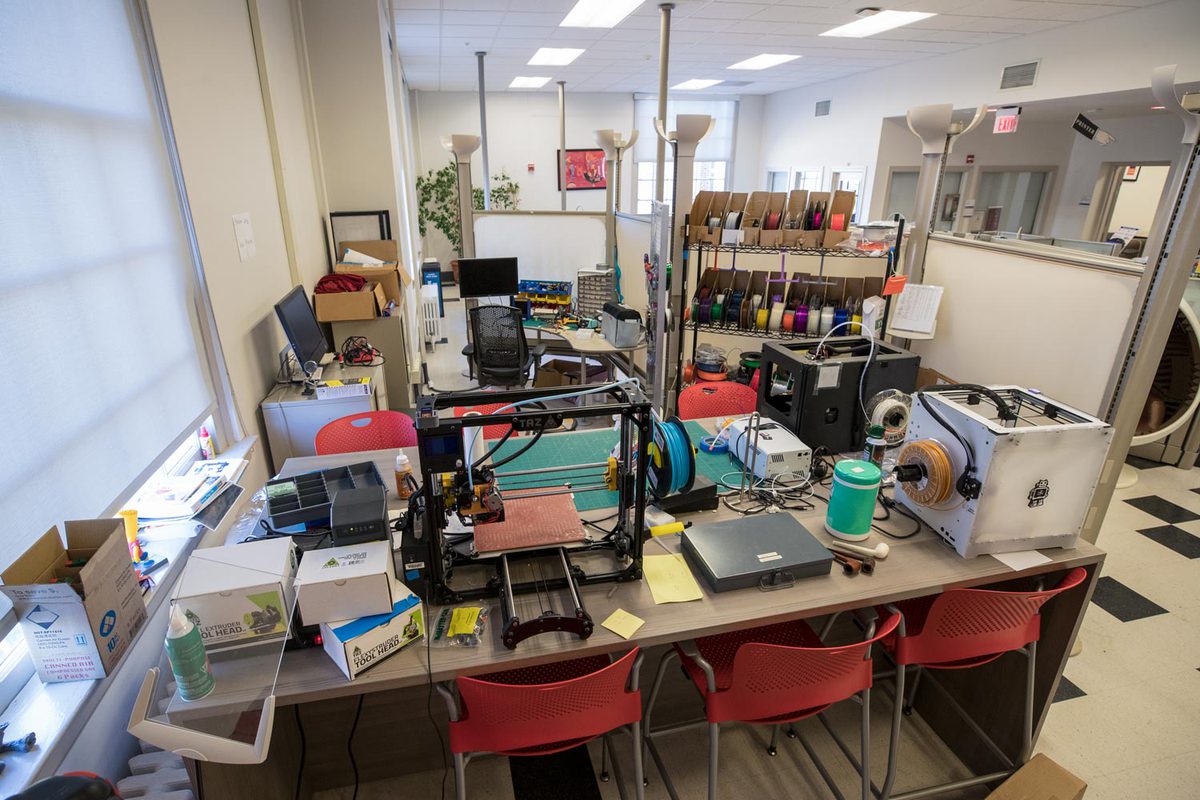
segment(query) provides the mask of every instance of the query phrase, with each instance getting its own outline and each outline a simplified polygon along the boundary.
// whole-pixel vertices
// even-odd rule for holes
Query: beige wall
[[[236,410],[248,432],[263,434],[257,407],[272,386],[278,367],[277,355],[286,342],[273,312],[273,304],[293,286],[297,275],[309,286],[325,270],[320,218],[322,212],[308,148],[292,10],[290,0],[212,0],[203,4],[179,0],[149,0],[150,15],[207,284],[233,390]],[[267,73],[272,76],[273,126],[279,133],[283,183],[288,187],[282,203],[250,17],[252,7],[259,9]],[[242,262],[234,236],[232,215],[250,213],[257,254]],[[296,257],[294,272],[285,235],[285,218],[281,205],[286,207]]]

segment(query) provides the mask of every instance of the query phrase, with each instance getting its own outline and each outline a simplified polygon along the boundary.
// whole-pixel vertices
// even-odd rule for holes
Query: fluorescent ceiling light
[[[579,0],[560,23],[560,27],[613,28],[640,6],[645,0]]]
[[[672,90],[702,90],[721,83],[724,81],[709,79],[692,79],[680,83],[671,87]]]
[[[544,47],[538,49],[527,65],[536,65],[563,66],[571,63],[583,53],[585,49],[569,48],[548,48]]]
[[[508,88],[520,89],[521,88],[528,88],[533,89],[540,88],[550,81],[551,77],[532,77],[518,76],[513,79]]]
[[[1165,106],[1161,105],[1153,105],[1155,106],[1151,106],[1151,110],[1165,110]]]
[[[820,34],[822,36],[861,38],[873,35],[922,20],[937,15],[929,12],[882,10]]]
[[[780,65],[800,58],[802,56],[797,55],[775,54],[764,53],[729,66],[728,69],[749,70],[761,70]]]

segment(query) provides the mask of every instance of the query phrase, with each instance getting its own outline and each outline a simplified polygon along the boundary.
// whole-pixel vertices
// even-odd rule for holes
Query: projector
[[[759,479],[768,480],[792,473],[801,477],[807,477],[811,468],[812,451],[790,430],[777,422],[757,417],[757,425],[751,426],[750,417],[734,420],[727,429],[730,452],[743,464],[753,468],[754,475]]]

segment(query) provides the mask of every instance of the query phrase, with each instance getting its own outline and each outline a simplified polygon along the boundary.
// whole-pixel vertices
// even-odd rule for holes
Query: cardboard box
[[[916,386],[918,389],[932,386],[952,384],[959,382],[933,369],[922,366],[918,368],[917,375]]]
[[[0,576],[4,583],[0,590],[11,600],[40,679],[46,683],[104,678],[115,667],[146,620],[146,610],[124,535],[124,522],[119,519],[65,521],[66,547],[57,527],[48,530]],[[83,568],[66,568],[67,560],[88,558]],[[71,577],[80,591],[65,583],[50,583],[51,579]]]
[[[294,595],[294,583],[297,561],[294,544],[289,536],[220,547],[197,549],[189,556],[172,596],[172,602],[183,607],[185,613],[199,629],[206,647],[230,647],[284,637],[288,630]]]
[[[850,221],[855,209],[856,199],[856,193],[852,191],[838,190],[833,192],[823,224],[825,229],[822,246],[826,248],[834,247],[849,238]],[[835,227],[835,215],[840,215],[841,227]]]
[[[742,244],[758,245],[760,241],[760,234],[770,194],[762,191],[755,191],[749,195],[740,225],[743,232]]]
[[[314,306],[317,319],[322,322],[365,320],[375,319],[386,306],[388,301],[381,284],[377,282],[368,282],[361,290],[354,292],[314,293]]]
[[[698,241],[704,242],[715,245],[721,245],[724,220],[728,210],[731,192],[712,192],[711,197],[711,202],[707,212],[703,232]]]
[[[1043,754],[1037,754],[1011,776],[999,787],[987,796],[988,800],[1080,800],[1084,796],[1087,786],[1086,782],[1073,774]]]
[[[580,380],[580,369],[579,362],[565,359],[554,358],[543,362],[539,368],[534,383],[534,387],[549,387],[578,385]],[[592,383],[604,376],[606,370],[602,365],[589,364],[587,368],[588,383]]]
[[[791,246],[799,244],[803,233],[799,226],[803,224],[803,219],[807,206],[808,192],[804,190],[792,190],[789,195],[784,213],[783,229],[780,233],[781,244]]]
[[[759,244],[766,247],[779,247],[783,242],[783,233],[788,195],[784,192],[773,192],[768,194],[766,204],[763,211],[762,228],[759,234]],[[779,214],[779,220],[775,228],[768,228],[769,217],[773,214]]]
[[[394,592],[398,599],[389,613],[361,618],[320,624],[324,651],[350,680],[409,644],[419,640],[424,632],[423,610],[419,599],[399,581],[394,581]]]
[[[340,242],[337,251],[337,262],[334,267],[334,273],[355,274],[382,285],[387,300],[394,301],[398,306],[402,305],[404,295],[402,287],[407,287],[411,282],[411,278],[400,262],[398,242],[394,240],[365,240]],[[348,248],[379,259],[388,263],[380,266],[370,266],[342,263],[342,256]]]
[[[688,219],[688,236],[690,241],[694,243],[702,240],[707,232],[707,219],[710,206],[713,201],[714,192],[707,190],[702,190],[696,194]]]
[[[393,596],[394,569],[391,556],[391,543],[387,541],[373,541],[350,545],[309,551],[302,560],[296,573],[297,600],[303,622],[308,625],[388,613],[399,598]]]

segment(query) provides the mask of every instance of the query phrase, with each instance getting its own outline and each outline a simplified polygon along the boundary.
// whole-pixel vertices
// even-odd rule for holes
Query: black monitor
[[[460,298],[474,298],[512,295],[518,293],[518,263],[515,257],[506,258],[479,258],[459,260],[459,276]]]
[[[297,286],[274,306],[278,318],[301,369],[306,372],[305,365],[309,361],[319,363],[328,350],[327,340],[316,318],[303,286]]]

